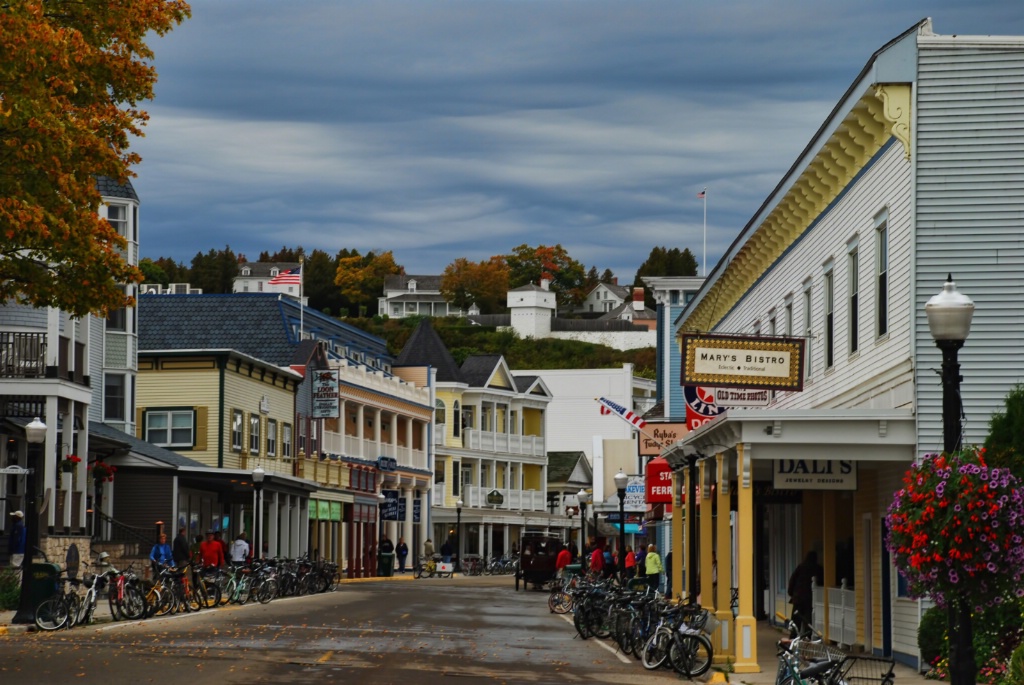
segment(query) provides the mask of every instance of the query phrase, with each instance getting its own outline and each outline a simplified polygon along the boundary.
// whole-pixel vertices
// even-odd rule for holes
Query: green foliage
[[[555,293],[558,306],[563,308],[572,305],[578,305],[586,295],[586,271],[582,264],[569,256],[564,247],[559,244],[552,246],[541,245],[534,247],[523,244],[513,248],[512,252],[504,257],[509,269],[509,287],[513,289],[528,284],[538,285],[542,278],[549,280],[551,289]]]
[[[1013,651],[1010,660],[1006,681],[1008,685],[1024,685],[1024,642]]]
[[[149,284],[159,284],[165,286],[171,282],[168,278],[166,271],[151,259],[147,258],[142,258],[139,263],[139,268],[143,275],[143,282]]]
[[[947,611],[934,605],[923,613],[919,626],[917,638],[922,660],[926,663],[932,665],[941,657],[947,656],[948,646],[946,633],[948,625]]]
[[[1024,385],[1017,384],[1005,397],[1005,412],[992,414],[989,424],[989,435],[984,444],[989,456],[989,461],[993,466],[1006,467],[1019,477],[1024,477],[1024,438]]]
[[[210,250],[205,254],[199,253],[193,258],[188,282],[194,287],[201,288],[205,294],[214,293],[231,293],[233,288],[233,281],[238,273],[238,262],[236,254],[226,245],[223,250]]]
[[[641,277],[648,276],[697,276],[697,260],[688,248],[681,250],[677,248],[654,247],[646,260],[639,268],[633,282],[633,287],[645,287]],[[651,293],[647,292],[645,296],[645,303],[647,307],[654,308],[655,304]]]
[[[21,570],[9,569],[0,569],[0,610],[12,610],[17,608],[20,597],[20,586]]]

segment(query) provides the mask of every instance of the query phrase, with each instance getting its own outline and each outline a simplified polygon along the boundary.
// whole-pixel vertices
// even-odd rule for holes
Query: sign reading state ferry
[[[738,387],[756,389],[801,391],[803,384],[803,363],[804,343],[802,339],[766,337],[743,337],[686,334],[682,336],[683,369],[681,384],[715,387]]]

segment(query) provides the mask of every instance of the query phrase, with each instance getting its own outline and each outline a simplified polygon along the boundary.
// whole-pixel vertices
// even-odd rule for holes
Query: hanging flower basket
[[[65,473],[69,473],[73,472],[81,461],[81,458],[76,455],[71,454],[60,461],[59,466],[61,471]]]
[[[90,471],[94,480],[97,482],[112,482],[114,479],[114,475],[116,472],[116,467],[107,464],[101,461],[95,461],[91,467]]]

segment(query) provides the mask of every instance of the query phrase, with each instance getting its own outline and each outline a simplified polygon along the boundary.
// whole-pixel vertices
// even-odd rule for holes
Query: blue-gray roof
[[[96,187],[102,197],[109,197],[130,199],[138,202],[139,199],[130,181],[120,184],[114,179],[104,176],[96,176]]]
[[[89,434],[127,445],[131,452],[177,467],[207,467],[203,463],[183,456],[170,450],[154,445],[122,431],[99,422],[89,422]]]
[[[294,361],[298,341],[299,305],[295,300],[275,293],[233,293],[180,295],[148,294],[138,297],[139,351],[231,349],[277,366],[287,366]],[[304,332],[317,338],[391,363],[385,340],[306,307],[303,317]]]
[[[436,378],[438,382],[457,382],[461,380],[459,368],[444,343],[431,325],[429,319],[425,318],[418,324],[394,363],[394,367],[421,367],[430,366],[437,370]]]

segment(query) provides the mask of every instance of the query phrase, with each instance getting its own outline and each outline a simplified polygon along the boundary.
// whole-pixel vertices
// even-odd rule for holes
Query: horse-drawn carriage
[[[540,589],[548,582],[555,578],[556,572],[555,568],[557,555],[565,546],[560,537],[547,534],[532,534],[528,533],[520,540],[519,569],[516,573],[515,584],[515,590],[519,590],[520,580],[525,590],[528,585],[533,585],[535,589]]]

